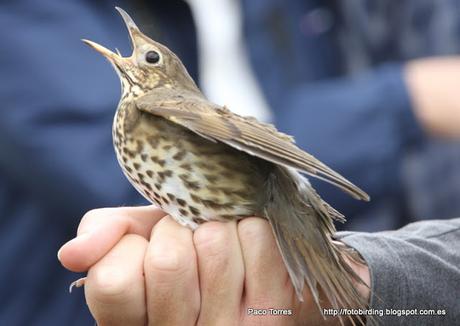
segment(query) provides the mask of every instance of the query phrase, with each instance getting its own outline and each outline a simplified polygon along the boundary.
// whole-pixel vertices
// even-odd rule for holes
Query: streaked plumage
[[[132,56],[124,58],[91,41],[84,41],[107,57],[119,75],[122,83],[122,97],[114,120],[113,135],[117,157],[124,172],[136,189],[151,202],[158,205],[180,223],[193,229],[205,221],[237,219],[255,215],[268,219],[273,229],[279,248],[297,294],[301,301],[304,282],[308,284],[316,303],[320,305],[317,287],[318,283],[333,307],[364,307],[364,303],[355,289],[356,276],[344,261],[339,249],[330,239],[335,231],[333,220],[344,220],[343,216],[322,200],[300,172],[322,179],[335,185],[358,199],[369,200],[367,194],[321,162],[296,146],[292,137],[278,131],[271,125],[262,123],[253,118],[236,115],[226,108],[209,102],[199,90],[176,55],[164,46],[142,34],[127,13],[118,8],[128,28],[134,48]]]

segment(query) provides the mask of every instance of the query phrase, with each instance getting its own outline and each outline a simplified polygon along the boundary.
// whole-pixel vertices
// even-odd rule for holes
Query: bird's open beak
[[[147,37],[141,32],[131,17],[122,9],[118,7],[115,7],[122,17],[125,23],[129,33],[131,41],[134,51],[146,42]],[[90,40],[82,39],[83,42],[91,47],[104,56],[110,61],[115,64],[120,63],[124,59],[129,59],[121,56],[118,51],[115,53],[108,49]]]
[[[115,9],[119,12],[123,19],[128,30],[130,37],[131,42],[134,50],[139,46],[140,46],[141,40],[144,36],[143,34],[139,29],[133,20],[128,14],[128,13],[119,7],[115,7]]]
[[[99,44],[92,41],[86,39],[82,39],[83,42],[89,46],[94,49],[105,57],[110,61],[114,63],[116,62],[122,58],[119,54],[115,53],[103,46]]]

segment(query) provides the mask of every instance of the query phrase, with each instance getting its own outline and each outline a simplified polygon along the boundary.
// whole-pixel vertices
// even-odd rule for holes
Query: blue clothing
[[[86,210],[98,207],[140,204],[144,202],[123,177],[112,149],[111,124],[119,96],[119,81],[109,64],[80,42],[80,38],[88,38],[111,48],[118,47],[122,53],[130,53],[127,32],[111,1],[41,1],[39,7],[31,0],[4,2],[0,4],[0,37],[3,45],[0,54],[0,194],[0,256],[3,263],[0,273],[0,323],[6,325],[93,325],[80,289],[69,295],[66,288],[77,276],[64,270],[56,260],[56,252],[63,243],[73,237],[79,220]],[[420,143],[423,137],[413,117],[407,93],[401,75],[401,63],[387,63],[383,57],[376,66],[352,77],[345,73],[339,47],[333,39],[334,28],[324,29],[322,33],[299,35],[298,25],[305,20],[305,13],[317,12],[319,1],[246,1],[242,2],[245,18],[245,32],[250,56],[256,74],[274,112],[278,127],[296,136],[298,144],[341,172],[370,193],[374,200],[371,204],[356,202],[323,183],[315,183],[321,193],[337,208],[352,217],[369,212],[377,206],[394,207],[394,212],[384,214],[385,218],[369,218],[365,227],[369,229],[395,227],[396,220],[402,215],[398,196],[402,191],[400,176],[400,157],[407,143]],[[189,8],[182,0],[153,2],[132,15],[144,31],[171,47],[183,60],[193,77],[197,79],[196,37]]]
[[[86,210],[96,207],[133,203],[139,200],[120,172],[111,145],[111,123],[119,94],[119,84],[110,67],[79,41],[82,37],[103,40],[109,47],[126,45],[125,32],[111,5],[87,6],[77,2],[42,1],[39,7],[31,1],[2,2],[0,13],[0,30],[3,47],[0,56],[1,75],[0,96],[3,104],[0,113],[0,203],[1,217],[0,256],[3,262],[0,272],[0,324],[5,325],[92,325],[93,321],[84,303],[83,291],[76,290],[70,295],[66,288],[78,275],[65,272],[56,258],[56,252],[62,244],[74,236],[79,219]]]
[[[391,2],[385,0],[329,1],[313,0],[309,1],[243,0],[244,32],[253,68],[273,110],[277,127],[295,137],[298,145],[314,155],[368,192],[372,199],[371,203],[356,202],[326,183],[312,181],[321,196],[349,218],[345,228],[366,231],[394,229],[418,219],[459,216],[460,212],[460,201],[454,199],[460,191],[460,143],[430,140],[423,132],[415,119],[410,99],[403,77],[403,65],[405,61],[419,57],[460,53],[460,29],[459,0],[424,1],[410,0]]]
[[[145,202],[129,184],[118,166],[112,145],[111,125],[120,94],[119,81],[111,66],[81,42],[81,38],[96,40],[110,48],[118,47],[124,54],[129,52],[128,34],[111,1],[84,2],[80,1],[42,1],[38,7],[32,0],[0,3],[0,36],[3,46],[0,52],[0,96],[2,103],[0,118],[0,255],[2,262],[0,273],[0,325],[94,325],[80,289],[68,294],[68,285],[79,276],[65,271],[56,258],[56,253],[60,246],[74,236],[79,220],[87,210],[98,207],[140,204]],[[190,12],[183,22],[193,41],[193,31]],[[183,55],[190,47],[182,48],[176,37],[176,50]],[[180,25],[172,30],[182,37]]]

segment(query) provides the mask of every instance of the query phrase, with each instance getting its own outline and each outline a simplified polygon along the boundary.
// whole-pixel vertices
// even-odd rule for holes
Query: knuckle
[[[173,231],[168,228],[168,219],[162,219],[154,226],[150,247],[146,254],[144,262],[144,270],[149,273],[153,272],[162,273],[179,273],[185,271],[192,263],[192,258],[194,258],[194,249],[190,239],[190,230],[186,229],[182,230],[174,229]]]
[[[225,223],[215,222],[209,222],[202,225],[195,231],[194,236],[194,241],[196,248],[202,252],[206,252],[207,255],[215,255],[220,253],[227,248],[228,248],[228,244],[231,240],[230,235],[226,226]]]
[[[82,221],[89,220],[96,218],[99,216],[106,214],[112,210],[114,209],[112,208],[96,208],[90,210],[85,213],[82,219]]]
[[[79,224],[78,230],[77,232],[79,233],[84,229],[90,226],[96,222],[101,216],[111,215],[115,209],[116,208],[95,208],[97,209],[92,209],[86,212],[83,216]]]
[[[238,232],[241,237],[245,239],[250,239],[252,240],[267,236],[267,231],[270,231],[270,227],[269,223],[265,220],[260,218],[254,218],[246,218],[238,223]]]
[[[93,209],[91,210],[86,212],[83,216],[81,220],[79,225],[79,229],[85,226],[88,222],[89,221],[93,220],[98,214],[98,210],[100,209]]]
[[[146,272],[161,273],[170,273],[180,274],[188,269],[191,263],[191,258],[193,257],[193,253],[190,248],[186,248],[184,245],[176,243],[172,243],[171,246],[164,244],[153,245],[153,248],[147,252],[144,262],[144,268]]]
[[[90,271],[88,279],[86,283],[86,290],[88,291],[88,295],[98,302],[109,303],[113,303],[127,300],[130,291],[132,287],[132,283],[127,275],[126,275],[120,270],[116,268],[112,268],[111,266],[104,266],[102,267],[96,268]]]

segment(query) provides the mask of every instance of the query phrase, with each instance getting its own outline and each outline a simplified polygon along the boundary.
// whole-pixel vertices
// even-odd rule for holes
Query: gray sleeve
[[[368,312],[374,313],[382,325],[458,325],[460,321],[460,218],[448,220],[436,220],[424,221],[410,224],[396,231],[388,231],[376,233],[338,232],[338,237],[342,241],[359,252],[367,263],[370,268],[372,293]]]

